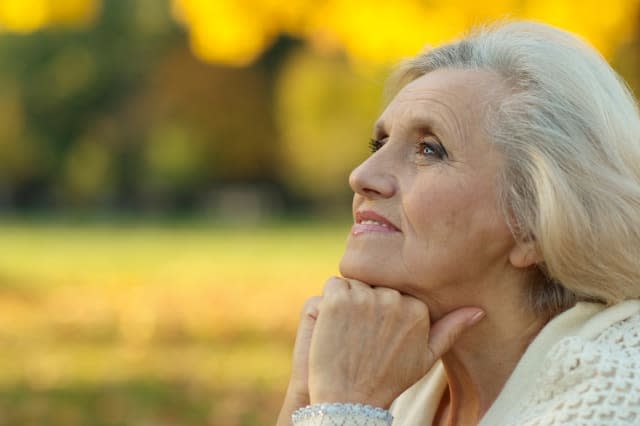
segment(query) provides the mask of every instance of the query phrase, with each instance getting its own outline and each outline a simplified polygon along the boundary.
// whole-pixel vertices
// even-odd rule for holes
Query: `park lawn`
[[[348,225],[345,221],[339,224],[298,223],[266,226],[164,225],[80,225],[0,223],[0,345],[0,425],[273,425],[289,373],[290,352],[300,307],[306,298],[319,292],[325,278],[336,272]]]

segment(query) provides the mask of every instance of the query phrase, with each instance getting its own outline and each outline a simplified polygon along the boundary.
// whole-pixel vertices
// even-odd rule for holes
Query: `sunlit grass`
[[[13,404],[0,404],[0,424],[172,424],[252,425],[273,424],[287,379],[293,337],[300,308],[305,298],[318,293],[326,276],[336,273],[347,225],[280,224],[267,227],[173,226],[96,226],[28,225],[15,223],[0,225],[3,243],[0,259],[0,400],[13,400]]]

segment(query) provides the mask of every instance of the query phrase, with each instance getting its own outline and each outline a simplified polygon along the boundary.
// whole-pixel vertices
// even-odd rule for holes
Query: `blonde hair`
[[[505,157],[505,165],[501,178],[501,199],[516,240],[534,240],[543,260],[539,265],[545,279],[532,285],[529,292],[529,301],[533,309],[552,316],[571,306],[578,300],[593,300],[611,304],[626,299],[640,297],[640,119],[635,101],[624,83],[601,56],[587,44],[569,33],[543,24],[525,21],[504,23],[476,29],[460,40],[428,51],[402,64],[392,79],[397,88],[429,72],[444,68],[480,69],[495,72],[503,79],[507,90],[488,115],[486,125],[489,137],[501,150]]]

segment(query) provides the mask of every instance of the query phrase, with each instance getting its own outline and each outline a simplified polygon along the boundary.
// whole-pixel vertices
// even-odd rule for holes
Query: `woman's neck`
[[[485,307],[487,315],[479,324],[465,333],[442,359],[449,385],[446,410],[439,410],[447,413],[448,425],[476,425],[494,402],[522,356],[531,342],[548,321],[522,309],[513,312],[516,306],[507,304]]]

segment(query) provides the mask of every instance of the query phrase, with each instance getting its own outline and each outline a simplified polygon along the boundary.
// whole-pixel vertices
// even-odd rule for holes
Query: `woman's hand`
[[[401,393],[421,378],[442,355],[447,352],[462,333],[482,318],[483,312],[478,308],[462,308],[450,313],[431,326],[427,306],[417,299],[383,287],[372,287],[355,280],[332,277],[326,282],[322,298],[314,297],[307,301],[302,312],[293,353],[293,368],[285,400],[278,419],[278,426],[290,425],[290,415],[297,409],[313,403],[328,402],[358,402],[385,408]]]
[[[450,349],[462,332],[480,320],[484,314],[481,309],[469,307],[459,309],[450,313],[431,326],[427,306],[416,298],[402,294],[395,290],[382,287],[372,287],[356,280],[331,277],[326,283],[321,301],[315,306],[319,309],[313,327],[299,332],[296,351],[300,342],[300,361],[304,363],[304,357],[308,357],[308,384],[310,403],[333,402],[347,402],[362,403],[384,408],[388,408],[393,400],[427,373],[437,360]],[[311,345],[308,353],[302,349],[309,339],[309,330],[312,330]],[[300,365],[298,373],[303,374],[304,365]]]

